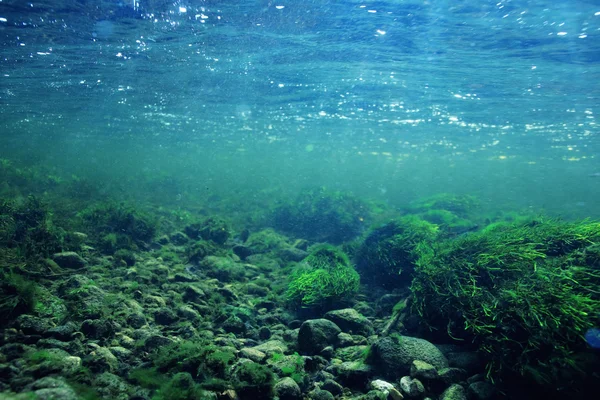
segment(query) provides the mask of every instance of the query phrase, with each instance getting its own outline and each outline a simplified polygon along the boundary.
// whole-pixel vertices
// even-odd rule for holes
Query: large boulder
[[[324,318],[334,322],[344,332],[366,336],[373,334],[373,328],[370,321],[353,308],[345,308],[347,309],[335,310],[330,311],[325,314]]]
[[[293,379],[289,377],[285,377],[275,384],[274,390],[280,400],[298,400],[302,398],[302,394],[301,390],[299,386]]]
[[[52,258],[60,267],[64,268],[75,269],[79,269],[83,268],[87,266],[87,262],[78,254],[72,251],[70,252],[63,252],[54,254]]]
[[[394,378],[399,378],[405,375],[409,375],[413,361],[418,360],[423,361],[430,364],[437,369],[448,367],[448,361],[441,351],[433,344],[423,339],[405,336],[394,335],[389,337],[383,337],[377,340],[372,346],[371,362],[380,372],[386,376]]]
[[[300,353],[308,355],[313,355],[317,354],[327,346],[336,344],[337,337],[341,330],[336,324],[329,320],[325,319],[306,320],[300,327],[298,338],[298,346]]]
[[[440,397],[440,400],[467,400],[467,395],[465,389],[461,385],[457,384],[453,384],[448,388],[444,391]]]

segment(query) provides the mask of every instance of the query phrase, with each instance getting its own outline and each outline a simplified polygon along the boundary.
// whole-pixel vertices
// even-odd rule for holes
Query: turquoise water
[[[333,394],[344,388],[348,399],[367,400],[373,378],[385,377],[409,397],[400,380],[409,376],[412,360],[385,360],[397,348],[426,338],[433,371],[449,375],[432,382],[422,370],[427,396],[443,400],[447,390],[494,392],[508,399],[583,397],[598,392],[600,281],[600,131],[597,119],[600,101],[600,2],[593,0],[254,1],[170,0],[0,0],[0,371],[0,399],[22,399],[7,393],[60,392],[68,382],[81,399],[213,399],[226,390],[237,390],[241,400],[271,398],[274,384],[286,377],[299,387],[294,399],[317,398],[324,371],[331,372]],[[325,316],[332,336],[323,343],[303,344],[302,328]],[[243,381],[246,367],[267,376],[264,383]],[[276,365],[285,356],[292,367]],[[350,307],[336,316],[325,312]],[[357,369],[342,371],[341,361]]]
[[[599,171],[597,111],[600,80],[600,8],[592,1],[399,1],[377,2],[345,1],[152,1],[124,2],[46,1],[32,2],[5,0],[0,3],[1,62],[0,113],[3,157],[47,164],[67,173],[93,174],[95,179],[118,180],[119,174],[174,175],[188,190],[235,197],[236,190],[294,192],[301,186],[313,184],[348,190],[396,205],[440,191],[475,194],[491,207],[530,208],[570,217],[599,216],[600,178],[588,176]]]

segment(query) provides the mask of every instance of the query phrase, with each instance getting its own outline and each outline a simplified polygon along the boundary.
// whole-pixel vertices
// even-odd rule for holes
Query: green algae
[[[530,376],[541,383],[548,384],[557,380],[576,382],[589,366],[589,357],[579,357],[588,350],[582,335],[589,329],[597,325],[600,308],[600,295],[596,289],[600,281],[600,270],[581,261],[580,255],[600,241],[600,224],[587,221],[568,223],[550,219],[537,219],[525,224],[505,224],[471,235],[421,248],[416,262],[415,277],[411,285],[413,310],[439,335],[444,333],[456,340],[473,343],[488,359],[487,372],[491,378],[513,373]]]

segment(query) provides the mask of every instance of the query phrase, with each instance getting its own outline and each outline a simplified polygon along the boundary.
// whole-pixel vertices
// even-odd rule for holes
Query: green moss
[[[140,368],[132,370],[129,374],[128,379],[138,385],[144,388],[149,389],[157,389],[166,384],[169,380],[167,376],[161,373],[155,368]]]
[[[600,294],[597,290],[600,280],[600,271],[589,266],[579,256],[586,253],[587,249],[600,243],[600,223],[591,222],[571,223],[540,219],[524,224],[500,225],[486,231],[437,244],[421,251],[411,288],[413,295],[413,308],[431,328],[439,332],[446,332],[452,338],[474,343],[489,361],[487,368],[490,377],[511,373],[533,376],[539,381],[568,383],[581,377],[583,371],[590,369],[589,358],[577,356],[588,352],[583,336],[588,329],[597,326],[600,309]],[[592,357],[597,367],[600,363],[597,358]]]
[[[63,249],[65,232],[53,224],[52,216],[47,205],[35,196],[30,196],[22,203],[0,200],[0,245],[11,253],[13,257],[33,263],[37,263],[49,256]]]
[[[154,357],[154,365],[162,372],[189,372],[197,376],[198,370],[203,361],[205,343],[201,342],[185,341],[181,341],[159,348]]]
[[[40,364],[46,362],[53,362],[61,359],[57,355],[46,350],[40,350],[34,352],[28,353],[27,358],[28,363],[33,364]]]
[[[243,363],[238,366],[234,374],[235,378],[234,385],[238,394],[241,399],[268,399],[273,397],[274,375],[272,371],[267,367],[263,365],[249,361]]]
[[[351,265],[349,258],[343,251],[336,247],[326,244],[314,246],[310,250],[310,254],[305,258],[304,263],[308,264],[311,267],[317,269],[328,269],[334,266],[342,266],[347,267]]]
[[[272,229],[267,229],[254,233],[250,234],[249,238],[246,240],[245,245],[252,248],[256,253],[265,253],[270,251],[279,249],[288,245],[286,237],[276,232]]]
[[[127,266],[131,266],[135,265],[136,260],[135,259],[134,253],[128,250],[124,249],[120,249],[115,252],[114,257],[115,261],[117,262],[124,261]]]
[[[357,253],[357,268],[365,280],[369,281],[387,288],[395,288],[410,284],[415,261],[417,260],[421,248],[434,241],[438,236],[439,231],[438,226],[415,216],[410,215],[391,222],[372,231],[367,237]]]
[[[194,382],[192,376],[188,373],[182,372],[174,375],[167,383],[163,384],[152,398],[152,400],[201,400],[206,398],[204,392],[200,386]]]
[[[438,226],[439,226],[441,232],[449,236],[457,235],[476,230],[479,226],[477,224],[467,219],[459,217],[451,211],[443,210],[431,210],[417,215],[422,219]]]
[[[474,196],[466,195],[459,195],[447,193],[442,193],[419,199],[410,203],[409,210],[414,213],[420,213],[427,212],[431,210],[443,210],[448,211],[462,218],[468,218],[479,206],[479,201]]]
[[[207,343],[203,341],[180,341],[159,349],[154,356],[154,364],[157,368],[159,372],[166,373],[189,372],[193,377],[202,379],[219,378],[226,378],[227,370],[230,365],[236,360],[236,356],[230,349],[218,347]]]
[[[217,348],[211,348],[206,351],[206,355],[205,360],[203,366],[205,370],[204,374],[209,375],[213,377],[225,378],[227,370],[236,359],[235,354],[231,351],[224,351]]]
[[[115,252],[119,247],[125,247],[128,245],[128,241],[122,241],[119,244],[119,238],[116,233],[110,233],[103,236],[99,241],[99,245],[100,249],[106,253],[111,254]]]
[[[99,203],[89,207],[82,211],[78,215],[83,229],[99,242],[103,250],[113,252],[117,249],[124,248],[128,248],[137,244],[148,242],[153,238],[156,233],[158,221],[155,217],[130,205],[123,203],[116,203],[108,202],[106,203]]]
[[[301,265],[297,267],[292,274],[286,293],[287,300],[293,307],[316,308],[331,308],[348,300],[359,291],[360,279],[358,274],[350,264],[347,256],[341,250],[329,245],[324,245],[316,247]]]
[[[292,355],[284,355],[280,353],[273,353],[269,362],[270,365],[274,366],[280,370],[282,376],[288,376],[293,378],[295,376],[300,379],[300,382],[302,382],[304,373],[304,358],[296,352]]]
[[[201,261],[205,257],[209,255],[213,255],[216,253],[216,249],[214,245],[210,242],[203,240],[195,242],[192,246],[188,248],[187,252],[188,262],[193,263],[197,263]]]
[[[293,203],[281,206],[274,212],[274,226],[281,231],[292,234],[298,237],[318,242],[327,242],[337,244],[350,240],[359,235],[370,218],[370,210],[367,204],[346,193],[331,191],[323,187],[312,189],[301,192]]]
[[[39,289],[37,283],[18,274],[9,272],[8,274],[0,273],[1,280],[0,285],[0,319],[5,320],[13,319],[22,314],[32,312],[39,299]]]
[[[187,236],[195,240],[201,239],[213,242],[220,245],[224,244],[230,236],[230,230],[228,224],[223,219],[211,217],[200,222],[189,224],[191,225],[186,226],[184,230]]]
[[[68,316],[68,311],[66,306],[64,300],[51,294],[51,292],[43,287],[38,286],[35,296],[35,302],[33,310],[38,316],[54,320],[58,324],[62,323]]]
[[[203,381],[200,386],[206,390],[209,390],[214,392],[221,393],[227,390],[232,388],[232,386],[228,380],[217,378],[210,378]]]

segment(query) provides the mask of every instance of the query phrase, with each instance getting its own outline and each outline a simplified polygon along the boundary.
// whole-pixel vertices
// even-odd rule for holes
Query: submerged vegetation
[[[320,245],[312,250],[310,254],[305,258],[302,264],[298,266],[292,275],[286,294],[288,301],[295,306],[309,308],[330,309],[343,304],[358,292],[360,279],[358,274],[351,265],[348,256],[336,247],[329,245]]]
[[[370,218],[370,211],[367,204],[355,197],[345,193],[335,192],[322,187],[314,189],[306,190],[299,194],[295,200],[276,209],[274,217],[274,226],[282,231],[299,237],[317,242],[328,242],[334,244],[339,244],[352,239],[359,235],[367,225]]]
[[[390,222],[383,226],[375,229],[367,236],[357,253],[357,267],[365,279],[387,288],[392,288],[410,284],[415,261],[418,257],[418,252],[421,247],[435,240],[440,232],[438,226],[416,216],[409,215]]]
[[[424,392],[436,397],[467,379],[467,369],[476,386],[509,392],[515,379],[551,393],[559,381],[561,393],[581,393],[594,387],[600,360],[592,347],[600,324],[600,225],[593,221],[569,222],[510,213],[487,217],[478,214],[476,198],[443,194],[412,202],[401,214],[390,209],[378,214],[391,216],[382,225],[372,226],[368,205],[353,196],[320,188],[302,192],[293,204],[259,204],[246,225],[229,219],[227,213],[188,212],[124,199],[77,198],[74,202],[57,203],[54,192],[12,198],[14,175],[0,203],[0,316],[6,323],[0,349],[0,365],[7,374],[13,391],[31,393],[49,377],[54,385],[86,399],[119,398],[116,392],[140,399],[207,399],[235,394],[240,399],[266,398],[295,399],[352,393],[355,399],[385,398],[385,391],[368,386],[375,378],[414,379],[412,368],[433,368],[435,372],[414,372]],[[414,359],[434,365],[412,365],[403,346],[428,349]],[[53,187],[57,192],[85,181],[55,178]],[[452,353],[443,353],[429,342],[412,336],[422,336],[436,343],[452,343]],[[456,352],[471,360],[484,359],[486,364],[457,362],[450,356]],[[395,381],[390,386],[408,397],[408,389]],[[5,378],[0,390],[9,390]]]
[[[490,377],[499,377],[507,373],[530,376],[540,384],[581,385],[582,379],[598,366],[599,359],[592,354],[583,336],[588,330],[598,326],[600,313],[600,271],[595,250],[600,240],[600,224],[593,222],[570,223],[540,218],[524,224],[499,224],[483,232],[421,248],[411,289],[413,294],[413,308],[428,326],[435,331],[438,338],[447,335],[455,340],[473,344],[488,358],[487,372]]]
[[[100,242],[103,250],[110,254],[120,249],[129,248],[134,248],[142,243],[149,242],[155,235],[157,228],[157,219],[147,212],[144,212],[133,206],[120,203],[118,204],[110,202],[96,204],[83,210],[78,213],[83,228]]]

